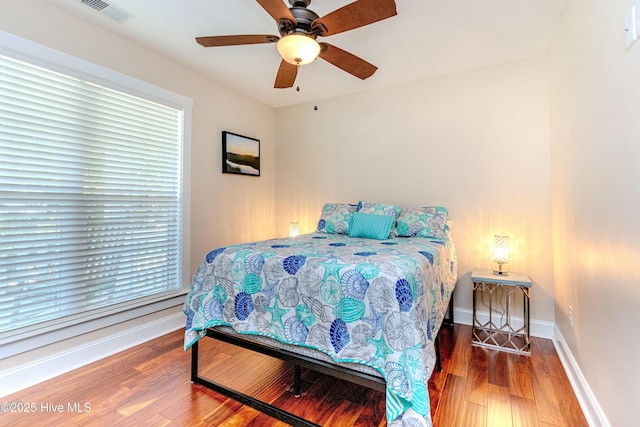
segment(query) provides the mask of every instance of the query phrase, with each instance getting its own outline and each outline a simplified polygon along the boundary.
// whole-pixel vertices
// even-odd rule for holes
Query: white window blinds
[[[181,287],[182,157],[183,111],[0,55],[0,334],[33,325],[40,325],[125,303],[148,300],[163,294],[174,293]]]

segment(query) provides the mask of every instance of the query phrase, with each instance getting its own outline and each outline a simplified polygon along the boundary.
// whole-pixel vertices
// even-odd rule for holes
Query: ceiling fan
[[[395,0],[357,0],[322,17],[306,7],[312,0],[288,0],[292,7],[288,8],[281,0],[255,0],[277,21],[280,37],[273,35],[236,35],[197,37],[196,42],[205,47],[225,46],[268,43],[277,43],[277,48],[282,58],[275,80],[274,88],[288,88],[294,85],[299,66],[307,64],[319,57],[349,73],[363,80],[374,74],[378,67],[346,51],[325,42],[317,43],[316,38],[329,36],[364,26],[397,15]]]

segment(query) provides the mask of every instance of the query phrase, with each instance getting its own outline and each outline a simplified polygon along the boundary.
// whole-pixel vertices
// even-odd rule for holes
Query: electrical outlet
[[[568,316],[570,327],[572,327],[573,329],[574,323],[573,321],[574,319],[573,315],[574,317],[573,307],[570,305],[569,304]]]
[[[629,49],[638,37],[637,28],[636,24],[637,24],[636,18],[638,10],[638,8],[634,5],[626,16],[625,19],[625,24],[624,28],[625,32],[625,43],[626,49]]]

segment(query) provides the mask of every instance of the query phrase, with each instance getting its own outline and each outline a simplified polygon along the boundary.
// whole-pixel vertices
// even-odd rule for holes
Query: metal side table
[[[489,271],[474,271],[471,276],[473,284],[473,326],[472,345],[497,349],[519,354],[530,355],[530,292],[532,285],[531,279],[526,274],[512,273],[505,275],[496,275]],[[516,299],[522,293],[522,307],[517,308],[522,310],[522,318],[513,316]],[[477,311],[479,303],[488,309],[488,313]]]

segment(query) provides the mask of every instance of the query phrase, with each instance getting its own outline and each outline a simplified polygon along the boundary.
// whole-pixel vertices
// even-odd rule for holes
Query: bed
[[[362,202],[355,204],[324,204],[317,231],[292,238],[282,238],[212,249],[204,258],[195,275],[184,305],[184,311],[187,316],[184,346],[186,351],[192,347],[192,379],[197,378],[197,342],[207,335],[269,354],[272,348],[282,357],[303,365],[314,362],[339,372],[353,373],[367,382],[382,384],[386,392],[386,417],[389,425],[431,425],[428,389],[427,383],[436,364],[435,340],[450,302],[457,277],[457,263],[455,249],[447,223],[447,210],[440,207],[413,208]],[[286,422],[302,425],[295,417]],[[216,385],[205,380],[204,385]]]

